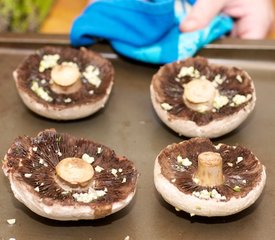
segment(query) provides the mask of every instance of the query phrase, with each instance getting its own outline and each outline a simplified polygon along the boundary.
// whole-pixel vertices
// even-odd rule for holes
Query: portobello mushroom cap
[[[255,88],[253,82],[248,74],[243,70],[233,67],[228,67],[209,64],[207,59],[200,57],[196,57],[164,65],[153,77],[150,88],[152,104],[159,118],[169,127],[180,135],[191,137],[204,137],[213,138],[221,136],[237,128],[248,116],[254,108],[256,100]]]
[[[190,213],[191,216],[195,215],[211,217],[214,216],[225,216],[237,213],[251,206],[258,198],[262,192],[266,181],[266,175],[265,168],[251,151],[241,146],[230,146],[223,144],[214,145],[209,139],[203,138],[193,138],[176,144],[172,144],[163,149],[157,157],[155,161],[154,174],[154,182],[157,190],[165,200],[177,209]]]
[[[114,69],[111,63],[95,52],[82,48],[80,50],[67,47],[52,47],[48,46],[39,50],[34,54],[28,56],[18,67],[13,74],[18,92],[23,101],[28,108],[39,115],[52,119],[61,120],[70,120],[83,118],[92,114],[103,108],[108,99],[111,92],[114,80]]]
[[[9,179],[14,196],[31,210],[37,214],[47,218],[58,220],[68,220],[93,219],[102,218],[120,210],[130,203],[136,191],[137,178],[138,174],[133,163],[126,158],[117,156],[114,151],[103,145],[83,138],[79,139],[70,135],[62,133],[58,133],[52,129],[40,132],[37,137],[18,137],[13,143],[5,156],[2,168],[5,174]]]

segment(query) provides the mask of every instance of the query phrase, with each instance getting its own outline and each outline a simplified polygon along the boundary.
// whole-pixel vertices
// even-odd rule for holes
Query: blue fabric
[[[216,16],[209,26],[201,30],[189,33],[183,33],[179,31],[179,24],[185,16],[184,12],[180,16],[174,12],[174,0],[156,0],[152,1],[138,0],[96,0],[86,8],[84,12],[74,21],[70,35],[71,42],[73,46],[85,46],[95,44],[98,38],[107,39],[115,50],[122,55],[144,62],[161,64],[187,58],[194,55],[200,48],[223,35],[232,29],[233,23],[231,18],[222,15]]]

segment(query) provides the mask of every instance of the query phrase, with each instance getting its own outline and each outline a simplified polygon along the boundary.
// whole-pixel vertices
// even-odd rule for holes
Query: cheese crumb
[[[35,153],[36,152],[38,148],[37,147],[33,147],[32,149]]]
[[[125,183],[126,182],[126,178],[125,176],[122,180],[122,183]]]
[[[101,78],[100,80],[99,75],[100,73],[99,68],[96,67],[92,65],[88,65],[90,66],[86,67],[85,71],[83,72],[83,76],[87,79],[89,83],[93,85],[97,88],[99,87],[101,83]]]
[[[244,160],[244,158],[242,157],[237,157],[237,159],[236,164],[237,164]]]
[[[61,57],[57,54],[53,54],[55,55],[45,55],[43,56],[41,61],[40,62],[39,68],[39,72],[44,72],[46,69],[54,67],[56,64],[57,66],[57,62],[60,58]]]
[[[10,225],[14,225],[16,223],[16,219],[7,219],[7,223]]]
[[[96,190],[92,188],[89,188],[88,192],[84,193],[75,193],[72,195],[76,201],[80,202],[89,203],[107,194],[106,193],[104,190]]]
[[[239,75],[236,76],[236,80],[238,80],[241,84],[243,81],[243,80],[241,76]]]
[[[127,236],[123,239],[126,240],[130,240],[130,238],[131,237]]]
[[[64,98],[64,103],[71,103],[72,101],[72,99],[70,98],[66,98],[65,100]]]
[[[220,143],[216,145],[215,146],[215,147],[218,151],[220,148],[220,147],[224,144]]]
[[[40,190],[39,187],[37,185],[37,187],[33,189],[37,192],[41,191]]]
[[[26,173],[23,175],[27,178],[31,178],[32,174],[30,173]]]
[[[164,110],[169,111],[173,109],[173,106],[169,105],[171,104],[166,103],[162,103],[161,106]]]
[[[88,163],[90,164],[94,162],[95,158],[94,160],[94,157],[89,156],[88,154],[84,153],[82,156],[82,160],[83,160]]]
[[[95,169],[95,171],[99,173],[103,171],[105,169],[99,166],[96,166]]]
[[[177,78],[181,78],[187,76],[189,76],[193,78],[200,78],[200,72],[192,66],[188,67],[181,67],[180,71],[177,76]]]
[[[39,160],[39,163],[43,165],[45,162],[41,157]]]
[[[233,163],[228,162],[227,164],[229,167],[233,167]]]
[[[238,186],[236,186],[232,189],[236,192],[240,192],[241,190],[242,189]]]
[[[213,102],[213,106],[217,109],[219,109],[228,104],[229,100],[228,97],[220,95],[219,95],[215,97]]]
[[[122,173],[123,169],[121,168],[119,168],[118,171],[120,173]]]
[[[188,158],[184,158],[184,160],[180,155],[178,156],[177,157],[177,161],[178,163],[184,165],[182,166],[188,167],[192,165],[192,163]]]
[[[232,100],[235,105],[237,106],[242,104],[246,102],[247,101],[247,97],[243,95],[238,94],[234,96]]]
[[[53,100],[53,99],[49,94],[48,92],[44,90],[44,88],[39,86],[39,84],[35,81],[33,81],[31,85],[31,90],[35,93],[36,93],[37,96],[44,100],[48,102],[52,102]]]
[[[117,177],[117,171],[118,173],[117,169],[113,169],[115,168],[111,169],[111,173],[116,177]]]
[[[220,77],[222,76],[219,74],[217,74],[214,79],[214,81],[213,79],[214,83],[218,83],[216,84],[221,85],[224,81],[225,79]]]
[[[99,147],[97,149],[97,154],[98,154],[102,153],[102,149],[103,148]]]

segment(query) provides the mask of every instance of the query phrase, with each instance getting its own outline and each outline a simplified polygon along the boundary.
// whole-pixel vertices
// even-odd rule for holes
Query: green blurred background
[[[0,0],[0,32],[34,32],[38,30],[41,24],[49,12],[54,1],[55,0]]]

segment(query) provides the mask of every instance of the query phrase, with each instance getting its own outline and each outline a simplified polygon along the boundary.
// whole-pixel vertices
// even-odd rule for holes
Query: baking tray
[[[171,143],[186,140],[167,128],[157,117],[150,102],[149,87],[152,75],[158,70],[159,66],[148,65],[129,60],[118,56],[105,44],[92,47],[93,51],[98,51],[112,62],[116,71],[114,88],[109,101],[104,109],[92,116],[78,121],[60,122],[49,120],[38,116],[27,109],[18,96],[12,76],[12,72],[25,57],[39,47],[46,45],[69,45],[68,36],[30,35],[0,35],[0,124],[1,128],[0,141],[0,155],[2,159],[13,140],[19,135],[26,135],[35,136],[40,130],[48,128],[55,128],[60,132],[67,132],[76,136],[88,138],[104,144],[115,150],[117,154],[126,156],[134,162],[140,174],[136,196],[129,206],[115,214],[100,220],[90,221],[63,222],[46,219],[33,213],[15,199],[10,189],[8,179],[0,172],[0,239],[8,239],[12,237],[25,240],[74,239],[98,240],[113,239],[122,240],[127,236],[134,240],[149,239],[167,240],[190,239],[194,240],[205,239],[243,239],[275,239],[275,206],[274,202],[275,172],[274,145],[275,141],[275,96],[274,92],[275,84],[275,41],[241,41],[224,39],[208,46],[198,54],[209,58],[212,62],[237,66],[246,69],[255,81],[257,96],[256,109],[242,125],[230,134],[214,140],[215,143],[221,142],[234,145],[239,144],[246,146],[254,152],[267,168],[267,183],[263,193],[255,204],[241,213],[229,217],[207,218],[197,216],[193,217],[183,212],[178,212],[164,201],[156,191],[153,182],[153,172],[154,160],[162,148]],[[16,225],[8,225],[6,220],[12,218],[16,219]]]

